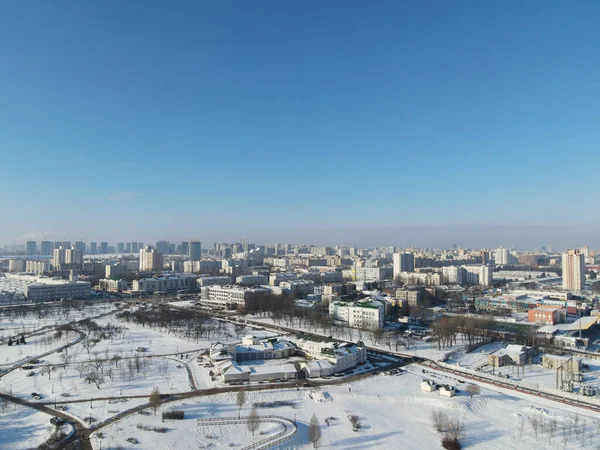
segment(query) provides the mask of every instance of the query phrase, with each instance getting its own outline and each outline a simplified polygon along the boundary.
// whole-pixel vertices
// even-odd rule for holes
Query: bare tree
[[[480,393],[480,388],[478,385],[474,384],[468,384],[465,390],[471,398],[475,395],[481,394]]]
[[[319,440],[321,439],[322,433],[319,422],[315,414],[313,414],[310,421],[308,429],[308,434],[310,442],[312,442],[314,448],[317,448]]]
[[[88,383],[92,383],[96,385],[97,389],[100,389],[101,385],[105,383],[104,377],[99,373],[95,371],[89,371],[85,379]]]
[[[83,340],[82,343],[83,346],[86,350],[89,357],[90,352],[96,345],[96,344],[95,340],[90,339],[89,336]]]
[[[161,402],[161,398],[159,389],[158,387],[154,387],[150,395],[149,401],[150,405],[154,408],[154,413],[156,416],[156,411]]]
[[[456,441],[460,441],[464,435],[464,424],[458,419],[450,419],[447,423],[447,433],[450,438]]]
[[[244,389],[242,388],[237,392],[236,403],[239,409],[238,412],[238,420],[240,417],[241,413],[241,409],[244,405],[246,401],[246,394]]]
[[[40,373],[42,376],[46,374],[48,374],[49,380],[51,379],[51,375],[54,370],[55,370],[53,366],[49,365],[45,365],[41,370]]]
[[[248,430],[252,432],[253,436],[258,429],[259,427],[259,417],[257,413],[256,407],[253,406],[248,417],[247,422],[247,426]]]
[[[448,417],[446,413],[440,411],[434,410],[431,415],[432,424],[435,430],[440,433],[445,431],[447,427],[448,423]]]
[[[537,416],[529,416],[528,418],[528,422],[531,427],[534,431],[536,438],[537,439],[539,427],[539,421]]]

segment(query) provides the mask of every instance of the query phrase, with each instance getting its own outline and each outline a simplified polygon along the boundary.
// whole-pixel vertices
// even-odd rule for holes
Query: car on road
[[[65,405],[57,405],[55,409],[59,411],[67,411],[68,409],[69,408]]]
[[[31,397],[36,400],[40,400],[42,397],[41,395],[35,392],[33,392],[32,394],[31,392]]]
[[[50,419],[50,423],[58,427],[66,423],[66,420],[62,418],[58,417],[53,417]]]

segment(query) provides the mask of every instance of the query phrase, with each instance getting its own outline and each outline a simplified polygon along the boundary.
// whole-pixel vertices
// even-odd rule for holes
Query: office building
[[[394,278],[402,272],[414,272],[415,268],[415,262],[414,255],[409,252],[399,252],[393,254],[393,274]]]
[[[155,249],[150,246],[146,246],[140,250],[139,269],[140,272],[158,272],[162,270],[163,259],[163,255]]]
[[[563,288],[578,292],[582,290],[585,284],[585,267],[584,254],[579,250],[569,250],[562,254],[562,284]]]
[[[125,244],[122,242],[118,242],[117,245],[116,249],[117,253],[124,253],[125,249]]]
[[[109,252],[109,247],[108,242],[101,242],[100,245],[100,254],[108,254]]]
[[[191,261],[199,261],[201,258],[201,242],[199,241],[193,241],[189,242],[189,257]]]
[[[89,246],[90,250],[90,254],[97,254],[98,249],[97,242],[90,242]]]

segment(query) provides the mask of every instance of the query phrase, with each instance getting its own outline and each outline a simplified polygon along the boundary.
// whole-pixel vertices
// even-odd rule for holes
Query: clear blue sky
[[[600,156],[600,2],[529,1],[484,2],[478,1],[371,2],[85,1],[4,1],[0,6],[0,208],[3,219],[0,243],[10,243],[27,234],[85,240],[180,239],[312,239],[318,243],[320,230],[327,229],[333,240],[339,227],[348,230],[340,241],[379,244],[383,237],[391,244],[418,243],[420,226],[439,226],[439,233],[462,226],[600,225],[597,179]],[[416,226],[408,237],[374,232],[381,227]]]

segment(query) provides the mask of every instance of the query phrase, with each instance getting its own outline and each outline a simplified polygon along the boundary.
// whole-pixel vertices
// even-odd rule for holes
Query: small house
[[[456,389],[454,386],[448,385],[443,385],[439,387],[439,391],[440,395],[448,397],[452,397],[456,395]]]
[[[423,380],[420,385],[421,389],[424,391],[428,392],[432,392],[438,389],[438,385],[433,381],[431,380]]]

